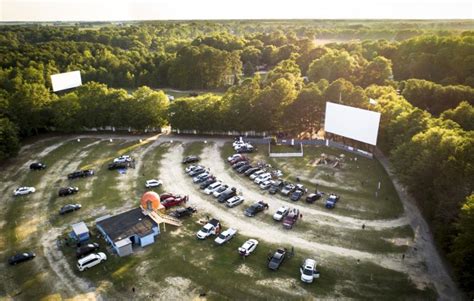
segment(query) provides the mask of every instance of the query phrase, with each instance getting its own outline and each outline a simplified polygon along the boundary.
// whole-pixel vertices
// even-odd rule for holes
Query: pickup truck
[[[212,235],[216,235],[219,234],[221,226],[220,225],[219,220],[215,219],[211,219],[208,223],[203,226],[196,234],[197,238],[202,240]]]

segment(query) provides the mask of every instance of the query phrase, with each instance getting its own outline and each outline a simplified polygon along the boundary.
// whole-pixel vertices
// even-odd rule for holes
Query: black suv
[[[316,193],[312,193],[307,196],[306,198],[306,202],[310,203],[314,203],[314,202],[322,197],[322,193],[318,191]]]
[[[246,209],[245,208],[244,214],[247,216],[252,217],[256,215],[258,213],[264,210],[269,208],[268,204],[262,201],[260,201],[255,203]]]
[[[194,163],[200,161],[200,158],[197,156],[189,156],[185,157],[182,161],[183,164]]]
[[[195,208],[191,207],[186,207],[188,208],[180,208],[170,213],[170,216],[177,218],[181,218],[185,217],[190,216],[197,211]]]
[[[77,210],[81,209],[81,205],[79,204],[67,204],[60,209],[59,214],[62,215],[66,214],[67,213],[73,212]]]
[[[13,256],[8,259],[8,263],[11,265],[15,265],[22,262],[30,260],[36,257],[36,254],[32,252],[23,252],[25,253],[20,253]]]
[[[225,191],[218,197],[218,201],[219,203],[223,203],[227,200],[236,195],[236,188],[231,188]]]
[[[81,170],[68,174],[68,179],[74,179],[79,178],[86,177],[94,175],[94,170]]]
[[[290,196],[290,199],[293,201],[297,201],[302,197],[305,192],[302,190],[298,189],[294,191],[293,191]]]
[[[33,163],[28,167],[32,170],[41,170],[46,168],[46,165],[40,162],[37,162]]]
[[[99,249],[99,244],[97,243],[89,243],[89,244],[81,246],[76,249],[76,257],[79,258],[83,257],[93,252],[98,249]]]
[[[113,162],[108,165],[108,168],[109,170],[120,169],[128,168],[130,166],[130,162]]]
[[[74,194],[78,192],[79,190],[79,188],[77,187],[63,187],[59,189],[58,196],[66,196]]]

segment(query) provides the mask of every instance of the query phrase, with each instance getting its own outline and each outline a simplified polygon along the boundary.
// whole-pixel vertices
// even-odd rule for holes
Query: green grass
[[[184,144],[183,145],[184,149],[183,154],[183,158],[192,155],[199,156],[201,155],[204,148],[205,147],[209,145],[209,143],[200,142],[196,141],[197,142],[192,142]]]
[[[237,248],[248,238],[238,235],[225,246],[216,246],[211,238],[200,242],[193,234],[201,227],[189,218],[177,236],[172,230],[162,233],[155,244],[140,250],[132,256],[122,258],[110,255],[107,262],[82,273],[76,272],[77,276],[82,276],[96,283],[103,281],[110,281],[115,285],[106,293],[111,297],[132,297],[131,287],[135,287],[137,291],[149,290],[149,282],[153,282],[157,288],[164,284],[164,279],[168,277],[181,277],[190,279],[198,292],[206,292],[209,300],[246,299],[275,299],[294,300],[313,296],[351,298],[357,295],[359,300],[365,297],[394,299],[408,297],[430,298],[434,296],[432,291],[418,291],[404,274],[381,268],[375,265],[363,262],[359,264],[343,258],[326,259],[320,263],[321,278],[310,285],[299,282],[299,265],[309,255],[296,249],[296,255],[284,262],[280,269],[276,272],[268,270],[266,256],[280,246],[260,242],[255,252],[243,260],[237,253]],[[293,289],[304,289],[307,293],[301,296],[294,296],[288,291],[276,289],[270,285],[259,285],[255,283],[264,280],[272,281],[296,279]],[[243,263],[251,270],[252,276],[235,272]],[[76,262],[73,257],[73,249],[65,247],[65,253],[72,265]],[[147,280],[137,281],[137,276],[145,266]],[[339,291],[341,284],[344,289]]]

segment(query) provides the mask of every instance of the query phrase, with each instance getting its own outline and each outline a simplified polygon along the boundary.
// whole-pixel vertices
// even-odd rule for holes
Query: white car
[[[314,278],[319,278],[319,273],[316,268],[317,267],[317,263],[315,260],[311,259],[305,259],[304,263],[303,264],[300,268],[301,277],[301,281],[305,282],[306,283],[312,283]]]
[[[34,187],[20,187],[14,190],[14,195],[17,196],[22,195],[26,195],[32,193],[34,193],[36,191]]]
[[[247,256],[255,250],[258,244],[258,241],[254,239],[249,239],[240,247],[238,249],[239,254],[243,256]]]
[[[279,208],[278,209],[274,215],[273,214],[273,219],[277,221],[281,221],[289,212],[289,208],[285,206],[283,206]]]
[[[216,189],[216,190],[212,192],[212,195],[216,198],[217,198],[225,191],[230,187],[227,185],[222,185],[220,186]]]
[[[271,180],[271,174],[269,173],[266,173],[262,174],[256,178],[254,179],[254,183],[258,184],[262,184],[261,183],[266,181]]]
[[[231,156],[230,156],[227,158],[228,162],[229,162],[235,159],[242,157],[242,155],[240,154],[235,154]]]
[[[259,170],[254,173],[250,175],[250,179],[253,180],[255,179],[261,175],[266,172],[263,168],[262,170]]]
[[[146,188],[159,187],[161,184],[162,186],[162,181],[154,179],[150,179],[152,180],[147,180],[145,184]]]
[[[197,183],[203,179],[209,177],[210,175],[209,173],[205,172],[201,174],[200,174],[193,178],[193,182],[196,183]]]
[[[224,231],[214,240],[216,244],[221,245],[230,240],[237,232],[237,230],[232,228],[230,228]]]
[[[234,207],[240,204],[244,201],[244,198],[240,196],[236,196],[232,197],[226,201],[226,206],[230,208]]]
[[[185,168],[185,172],[188,173],[199,167],[203,167],[199,165],[189,165],[189,166]]]
[[[113,162],[116,163],[120,163],[131,162],[132,160],[132,158],[128,155],[124,155],[114,159]]]
[[[262,182],[259,186],[262,190],[266,190],[267,189],[272,185],[273,181],[269,180]]]
[[[103,261],[107,260],[107,256],[102,252],[100,252],[96,254],[91,254],[85,257],[78,260],[77,265],[79,271],[83,271],[98,264]]]
[[[209,195],[214,192],[214,191],[218,189],[217,188],[221,186],[223,184],[220,182],[216,182],[211,184],[206,188],[205,188],[203,192],[208,195]]]

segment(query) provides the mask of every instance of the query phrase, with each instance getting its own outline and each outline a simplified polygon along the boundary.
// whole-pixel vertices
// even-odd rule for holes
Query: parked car
[[[59,212],[60,215],[62,215],[78,210],[82,208],[81,204],[69,204],[62,206]]]
[[[265,171],[264,169],[259,169],[261,170],[256,171],[252,174],[249,176],[251,180],[254,180],[262,174],[266,172]]]
[[[253,146],[252,145],[247,143],[247,144],[242,145],[236,148],[235,150],[239,153],[251,153],[255,150]]]
[[[212,175],[206,172],[200,174],[195,177],[193,177],[193,182],[196,184],[202,183],[203,182],[209,178],[210,177],[212,177]]]
[[[213,192],[217,190],[217,188],[221,186],[223,184],[220,182],[215,182],[211,184],[204,189],[204,193],[209,195],[213,193]]]
[[[269,173],[264,173],[262,174],[256,178],[255,177],[254,183],[259,184],[261,184],[263,182],[271,179],[271,174]]]
[[[303,190],[297,189],[296,190],[292,192],[290,196],[290,200],[294,201],[298,201],[303,195],[305,192]]]
[[[249,256],[256,248],[258,244],[258,241],[255,239],[249,239],[240,247],[238,249],[239,254],[242,256]]]
[[[154,179],[150,179],[152,180],[147,180],[145,184],[145,187],[147,188],[160,187],[158,186],[162,185],[162,181],[160,180]]]
[[[226,201],[226,206],[230,208],[234,207],[240,204],[244,201],[244,198],[241,196],[234,196],[232,197]]]
[[[76,171],[67,175],[68,179],[73,179],[87,177],[94,175],[94,170],[78,170],[80,171]]]
[[[254,167],[250,168],[246,171],[244,173],[245,176],[250,176],[254,173],[260,170],[261,169],[257,167]]]
[[[239,157],[238,157],[234,159],[229,162],[231,166],[232,165],[233,165],[239,162],[248,162],[248,160],[245,156],[241,156]]]
[[[204,239],[210,236],[211,235],[216,235],[220,230],[220,225],[219,220],[215,219],[211,219],[208,223],[203,226],[196,234],[198,239]]]
[[[176,210],[170,213],[169,215],[176,218],[181,218],[185,217],[190,216],[197,211],[194,207],[187,207],[185,208],[179,208]]]
[[[296,187],[295,185],[291,183],[288,183],[284,185],[280,192],[283,196],[287,196],[296,189]]]
[[[234,159],[243,157],[243,155],[239,154],[235,154],[233,155],[228,157],[227,160],[229,162],[233,161]]]
[[[201,161],[199,160],[201,159],[197,156],[188,156],[186,157],[182,160],[183,165],[184,164],[193,163]]]
[[[252,217],[259,213],[259,212],[264,211],[264,210],[269,208],[268,204],[262,201],[258,201],[246,209],[245,208],[244,214],[249,217]]]
[[[168,209],[169,208],[182,205],[186,203],[188,200],[188,196],[174,196],[167,198],[162,201],[161,202],[161,203],[164,207]]]
[[[216,198],[218,198],[222,193],[226,191],[229,187],[229,186],[225,184],[220,186],[216,189],[216,190],[212,192],[212,195]]]
[[[237,232],[237,230],[232,228],[230,228],[224,231],[214,240],[216,244],[221,245],[227,242],[234,237]]]
[[[84,245],[77,248],[76,251],[76,256],[77,258],[81,258],[99,249],[99,244],[97,243],[91,243]]]
[[[13,193],[15,195],[13,196],[27,195],[36,191],[34,187],[20,187],[16,189],[15,189]]]
[[[19,263],[34,259],[36,256],[36,254],[32,252],[22,252],[24,253],[19,253],[12,256],[8,259],[8,263],[11,265],[15,265]]]
[[[204,168],[203,166],[199,165],[190,165],[185,168],[185,172],[188,173],[196,169],[197,168]]]
[[[247,164],[244,165],[236,169],[237,172],[239,173],[243,173],[247,170],[253,167],[251,166],[253,165],[251,165],[247,163]]]
[[[283,185],[283,181],[279,180],[274,180],[271,185],[268,191],[269,191],[270,194],[275,194],[280,190]]]
[[[272,183],[272,181],[271,180],[267,180],[265,181],[260,183],[259,187],[263,190],[269,189]]]
[[[128,168],[130,166],[130,162],[124,161],[126,162],[115,162],[108,164],[108,168],[109,170],[122,169]]]
[[[301,281],[305,282],[306,283],[312,283],[314,279],[315,278],[319,278],[320,273],[317,270],[317,264],[316,260],[311,259],[307,258],[309,259],[305,259],[301,267],[300,266]]]
[[[245,165],[248,165],[248,161],[240,161],[232,165],[233,170],[234,169],[237,169]]]
[[[79,190],[79,188],[77,187],[61,187],[58,192],[58,196],[66,196],[74,194],[78,192]]]
[[[46,168],[47,166],[44,164],[40,162],[36,162],[31,164],[30,164],[29,168],[32,170],[41,170]]]
[[[97,253],[90,254],[87,256],[78,260],[77,262],[77,266],[79,270],[79,271],[83,271],[92,267],[102,262],[103,261],[107,260],[107,256],[102,252],[98,252],[100,253],[95,254]]]
[[[208,178],[200,184],[200,189],[203,190],[207,188],[207,187],[215,182],[216,182],[216,178],[213,176],[212,176]]]
[[[289,208],[285,206],[283,206],[279,208],[278,209],[273,216],[273,219],[277,221],[281,221],[283,218],[287,216],[289,212]]]
[[[203,167],[198,167],[188,173],[189,176],[194,177],[198,175],[206,172],[206,169]]]
[[[286,251],[284,248],[280,248],[276,250],[276,252],[269,258],[268,267],[269,269],[274,270],[278,270],[278,269],[283,262],[286,256]]]
[[[306,198],[306,202],[309,203],[314,203],[314,202],[322,197],[322,193],[318,192],[314,193],[312,193],[307,196]]]
[[[113,160],[113,163],[121,163],[132,162],[133,158],[132,160],[131,156],[127,155],[123,155],[119,157],[118,157]]]
[[[331,193],[327,199],[326,198],[326,202],[325,207],[329,209],[333,209],[338,201],[339,200],[339,196],[336,195]]]
[[[236,189],[233,187],[228,189],[221,194],[219,195],[218,200],[219,203],[223,203],[225,202],[232,197],[236,195]]]
[[[291,209],[286,217],[284,217],[283,222],[283,227],[287,229],[291,229],[297,221],[299,217],[299,210],[295,208]]]

